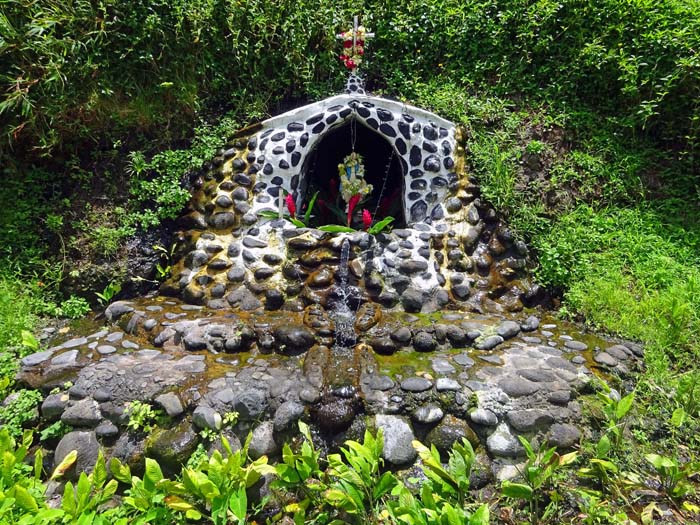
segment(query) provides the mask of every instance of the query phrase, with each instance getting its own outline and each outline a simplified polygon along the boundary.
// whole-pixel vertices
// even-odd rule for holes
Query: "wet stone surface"
[[[594,373],[627,378],[639,362],[640,347],[629,343],[612,343],[579,331],[574,325],[535,322],[532,316],[507,317],[456,312],[425,317],[382,312],[372,307],[363,307],[355,347],[344,349],[334,348],[335,315],[319,305],[304,311],[254,312],[212,310],[158,297],[114,305],[110,312],[111,325],[86,337],[73,336],[43,352],[23,358],[18,380],[47,392],[56,386],[60,392],[48,395],[41,405],[41,414],[48,422],[60,419],[85,435],[93,436],[108,454],[123,454],[123,444],[135,438],[127,429],[129,402],[148,402],[168,415],[172,425],[185,429],[178,443],[185,452],[200,438],[188,428],[219,430],[230,413],[238,413],[238,424],[229,430],[241,441],[252,431],[256,454],[277,453],[284,436],[295,435],[298,419],[316,425],[331,440],[362,420],[397,433],[385,455],[390,464],[400,466],[414,461],[414,451],[406,444],[416,437],[441,443],[458,435],[480,443],[496,463],[523,456],[517,436],[535,437],[566,450],[576,445],[582,433],[580,395],[587,390]],[[372,349],[378,337],[393,345],[391,353]],[[76,441],[87,446],[85,454],[93,454],[93,437]],[[495,343],[488,349],[479,348],[489,339]],[[163,458],[178,457],[158,448]],[[62,385],[72,381],[69,391]]]

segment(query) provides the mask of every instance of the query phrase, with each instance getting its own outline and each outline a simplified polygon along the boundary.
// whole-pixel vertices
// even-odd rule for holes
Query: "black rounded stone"
[[[431,218],[434,220],[439,220],[443,218],[444,218],[444,212],[443,207],[439,204],[435,206],[431,212]]]
[[[267,193],[273,197],[277,198],[281,190],[281,187],[279,186],[275,186],[267,189]]]
[[[290,132],[294,132],[303,131],[305,128],[303,124],[295,121],[296,122],[290,122],[287,126],[287,130]]]
[[[415,222],[424,220],[426,218],[428,206],[424,201],[420,200],[411,205],[410,212],[411,220]]]
[[[421,179],[416,179],[418,180],[413,180],[410,185],[410,188],[414,190],[425,190],[427,187],[427,183],[425,180]]]
[[[257,146],[257,139],[256,137],[252,137],[248,142],[247,147],[248,145],[248,149],[252,150],[256,148]]]
[[[296,147],[296,141],[293,139],[289,139],[291,140],[288,140],[285,146],[285,150],[289,153],[291,153]]]
[[[423,144],[423,150],[424,150],[430,153],[436,153],[438,149],[436,145],[433,143],[428,141],[424,141]]]
[[[269,129],[267,130],[261,134],[261,138],[265,138],[269,136],[272,132],[273,134],[274,129]]]
[[[258,149],[262,152],[265,148],[269,140],[270,139],[262,139],[260,143]]]
[[[341,110],[339,114],[340,118],[344,118],[351,114],[352,110],[350,108],[346,108],[342,110]]]
[[[370,117],[371,113],[369,110],[363,107],[358,107],[357,110],[357,112],[361,117],[366,118]]]
[[[260,170],[260,166],[258,164],[254,163],[249,168],[247,173],[251,175],[252,175],[256,173]]]
[[[313,130],[311,130],[313,134],[319,134],[325,129],[326,125],[325,123],[321,122],[320,122],[311,129]]]
[[[377,111],[377,115],[380,120],[384,122],[387,122],[393,120],[394,118],[393,114],[390,112],[380,108],[378,108]]]
[[[414,178],[419,178],[423,176],[424,174],[424,172],[422,170],[418,169],[412,169],[409,173],[410,177],[416,179]]]
[[[271,175],[274,171],[274,169],[272,165],[268,163],[263,167],[263,173],[266,175]]]
[[[299,163],[301,159],[301,153],[299,152],[293,152],[291,156],[291,162],[292,166],[296,167]]]
[[[270,181],[271,184],[276,185],[282,185],[283,181],[282,177],[278,176],[274,176]]]
[[[395,144],[397,150],[401,155],[405,155],[407,151],[407,146],[404,140],[400,138],[396,139]]]
[[[417,145],[413,145],[411,149],[409,158],[411,166],[419,166],[421,162],[422,157],[421,150]]]
[[[282,159],[279,163],[278,165],[280,169],[288,169],[290,166],[288,162],[286,160]]]
[[[299,175],[297,174],[292,177],[290,183],[292,189],[295,190],[297,189],[299,181]]]
[[[243,170],[246,168],[247,164],[244,160],[240,158],[237,158],[232,161],[232,165],[233,169],[238,170]]]
[[[423,134],[426,139],[430,140],[434,140],[438,139],[438,132],[436,128],[432,126],[427,126],[423,128]]]
[[[440,159],[435,155],[429,155],[425,160],[423,164],[423,168],[427,171],[432,172],[439,172],[441,167],[440,163]]]
[[[440,127],[439,130],[439,134],[440,138],[443,138],[447,136],[448,135],[448,131],[446,128],[442,127]]]
[[[313,116],[306,120],[306,125],[311,125],[315,124],[319,122],[323,119],[323,113],[321,113]]]
[[[215,204],[220,207],[225,208],[226,208],[230,207],[233,203],[230,197],[226,195],[219,195],[216,199]]]
[[[386,135],[393,138],[397,135],[395,130],[391,125],[384,123],[383,123],[379,126],[379,130]]]
[[[285,152],[284,147],[280,145],[277,145],[272,151],[273,154],[275,155],[279,155]]]
[[[329,125],[333,123],[338,119],[338,115],[336,114],[331,114],[326,118],[325,122]]]
[[[257,182],[253,188],[253,192],[256,193],[256,194],[261,192],[267,188],[267,183],[263,182]]]
[[[300,145],[301,147],[305,147],[307,145],[309,137],[308,133],[305,133],[301,135],[299,139]]]
[[[447,186],[447,181],[445,178],[441,177],[434,177],[431,181],[431,186],[434,187],[439,187],[439,188]]]
[[[379,123],[376,119],[372,118],[368,118],[366,121],[367,125],[376,130],[379,128]]]
[[[410,192],[408,195],[409,200],[415,200],[420,199],[421,195],[421,193],[417,192]]]
[[[450,144],[447,140],[443,140],[441,144],[442,148],[442,151],[444,155],[448,155],[452,152],[452,148]]]
[[[443,162],[444,167],[449,170],[450,168],[451,170],[454,166],[454,162],[452,158],[450,157],[446,157]]]
[[[402,121],[401,120],[398,124],[398,129],[405,139],[410,140],[410,129],[409,125]]]

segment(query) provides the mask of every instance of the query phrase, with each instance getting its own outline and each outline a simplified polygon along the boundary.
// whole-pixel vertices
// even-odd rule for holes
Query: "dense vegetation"
[[[586,512],[626,504],[630,488],[611,468],[671,474],[672,466],[644,459],[644,453],[659,453],[690,466],[698,448],[700,316],[700,230],[698,226],[700,122],[700,7],[695,0],[537,0],[440,0],[323,2],[319,0],[224,2],[194,0],[126,2],[122,0],[36,1],[0,0],[0,224],[0,376],[11,378],[17,357],[38,347],[28,333],[42,316],[79,317],[107,284],[122,277],[125,239],[174,217],[188,197],[179,182],[209,158],[230,132],[285,108],[339,91],[345,80],[334,35],[357,12],[377,35],[371,42],[364,69],[369,89],[428,108],[467,127],[472,171],[479,177],[485,194],[531,244],[539,258],[538,277],[550,289],[562,315],[577,318],[602,331],[645,342],[647,371],[637,387],[637,422],[621,437],[634,452],[626,455],[620,447],[601,455],[600,445],[584,444],[584,452],[599,458],[601,487]],[[106,261],[111,272],[92,282],[92,292],[71,286],[91,265]],[[27,409],[17,405],[3,416],[6,422]],[[585,523],[613,523],[614,512]],[[680,506],[684,495],[674,494],[670,500]],[[9,379],[0,384],[4,393],[13,387]]]

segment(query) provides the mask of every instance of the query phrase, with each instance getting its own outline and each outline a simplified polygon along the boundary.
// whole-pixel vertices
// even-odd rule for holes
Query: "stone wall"
[[[451,305],[483,311],[517,310],[536,299],[538,290],[528,279],[528,248],[501,222],[495,210],[479,198],[479,187],[466,171],[462,130],[440,117],[398,102],[366,95],[340,95],[275,117],[229,141],[197,180],[189,210],[180,220],[178,259],[172,279],[161,289],[165,294],[181,296],[185,301],[215,308],[239,307],[245,310],[286,308],[297,311],[314,302],[325,306],[334,287],[341,239],[348,236],[352,245],[351,283],[359,301],[375,301],[387,308],[400,308],[410,311],[431,311]],[[288,221],[260,217],[260,212],[277,212],[279,192],[292,193],[299,202],[304,198],[305,160],[326,133],[353,120],[357,124],[376,131],[379,140],[388,140],[401,162],[403,175],[402,201],[407,227],[374,236],[363,233],[333,235],[312,229],[298,228]]]

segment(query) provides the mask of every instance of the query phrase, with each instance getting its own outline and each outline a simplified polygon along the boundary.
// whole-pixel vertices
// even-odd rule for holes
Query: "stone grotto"
[[[49,422],[61,420],[73,429],[55,445],[56,464],[72,449],[79,450],[78,470],[91,468],[100,449],[138,469],[147,454],[174,471],[201,443],[213,447],[221,434],[238,447],[251,432],[250,455],[278,456],[282,444],[295,436],[299,419],[311,424],[315,437],[329,450],[347,439],[360,439],[365,428],[385,430],[385,461],[394,468],[409,467],[417,458],[411,442],[417,438],[444,451],[464,436],[479,450],[485,481],[511,475],[524,454],[517,435],[566,449],[576,446],[582,436],[580,394],[591,390],[594,382],[616,377],[625,380],[641,364],[642,349],[634,343],[606,340],[548,316],[538,305],[543,292],[532,279],[528,248],[480,195],[478,183],[468,170],[465,131],[437,115],[403,103],[366,94],[358,77],[352,75],[344,93],[272,118],[236,134],[192,181],[192,200],[178,221],[172,275],[155,294],[111,303],[92,330],[42,334],[51,347],[22,359],[19,381],[46,394],[38,416]],[[353,152],[363,160],[366,192],[362,219],[338,205],[339,165]],[[149,403],[164,414],[159,428],[149,433],[130,430],[125,407],[134,400]],[[391,215],[394,227],[372,232],[367,226]],[[307,211],[317,202],[305,225],[293,222],[293,210]],[[349,227],[332,231],[347,211]],[[234,426],[223,422],[232,411],[239,415]]]

